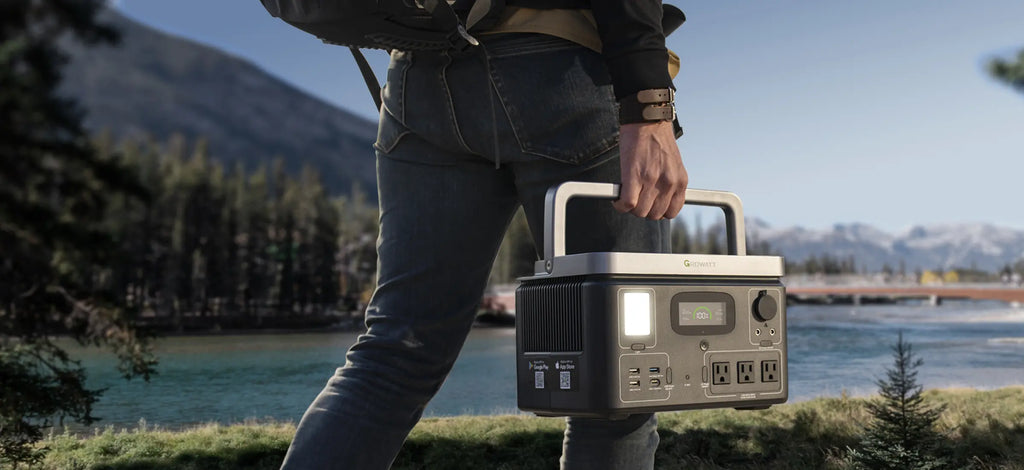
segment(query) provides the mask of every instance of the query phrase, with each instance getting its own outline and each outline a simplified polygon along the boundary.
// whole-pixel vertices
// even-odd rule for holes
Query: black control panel
[[[787,401],[788,392],[786,349],[785,294],[781,282],[719,279],[703,280],[613,275],[596,275],[551,282],[524,282],[517,292],[517,367],[519,408],[543,415],[616,417],[643,412],[704,408],[762,408]]]

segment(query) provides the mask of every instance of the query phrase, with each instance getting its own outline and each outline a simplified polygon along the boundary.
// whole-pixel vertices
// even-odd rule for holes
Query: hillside
[[[106,11],[101,18],[122,31],[120,47],[85,48],[75,43],[65,44],[72,57],[65,71],[62,92],[78,101],[88,112],[84,123],[91,131],[107,131],[117,138],[150,138],[163,142],[173,134],[181,134],[191,141],[200,137],[208,139],[212,156],[226,163],[240,161],[250,168],[278,157],[284,158],[288,169],[296,173],[305,162],[320,172],[326,186],[335,193],[347,192],[355,181],[375,197],[375,175],[372,143],[375,138],[375,123],[338,108],[301,91],[244,60],[207,46],[157,31],[133,21],[113,11]]]

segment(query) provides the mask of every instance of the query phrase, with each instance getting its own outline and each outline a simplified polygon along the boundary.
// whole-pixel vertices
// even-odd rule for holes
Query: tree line
[[[119,196],[112,199],[104,223],[118,243],[109,271],[98,277],[130,309],[138,310],[139,323],[174,329],[219,327],[312,326],[337,322],[337,314],[353,312],[364,300],[372,285],[375,266],[376,210],[356,188],[351,195],[333,199],[325,190],[316,171],[307,166],[296,177],[286,173],[281,160],[249,170],[236,163],[228,169],[210,158],[207,144],[201,140],[191,145],[178,136],[165,143],[130,141],[114,146],[108,138],[101,138],[96,145],[101,158],[117,159],[149,193],[146,199]]]

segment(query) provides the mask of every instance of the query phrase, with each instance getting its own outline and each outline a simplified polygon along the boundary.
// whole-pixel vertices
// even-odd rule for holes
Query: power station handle
[[[565,182],[549,189],[546,194],[544,224],[544,255],[546,260],[565,255],[565,230],[567,202],[576,197],[583,197],[605,199],[618,199],[621,185],[611,183]],[[725,213],[728,249],[730,255],[746,255],[744,218],[741,201],[737,195],[729,192],[697,189],[686,189],[685,204],[718,207]]]

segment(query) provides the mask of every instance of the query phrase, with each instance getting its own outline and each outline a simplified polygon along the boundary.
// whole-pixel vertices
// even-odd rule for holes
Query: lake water
[[[1024,385],[1024,308],[1013,308],[999,302],[947,302],[938,307],[922,305],[852,306],[790,306],[789,311],[790,402],[846,393],[856,396],[872,394],[876,389],[874,382],[892,362],[890,349],[900,330],[925,362],[917,378],[927,387],[969,387],[989,389],[1010,385]],[[160,359],[159,372],[149,383],[119,379],[112,357],[96,350],[75,350],[88,369],[90,386],[108,388],[93,412],[103,420],[98,425],[132,426],[142,420],[168,428],[203,422],[233,423],[253,418],[297,421],[343,358],[358,333],[355,332],[176,337],[159,340],[157,350]],[[514,375],[515,341],[513,328],[481,328],[473,331],[447,382],[426,410],[425,416],[517,413]]]

